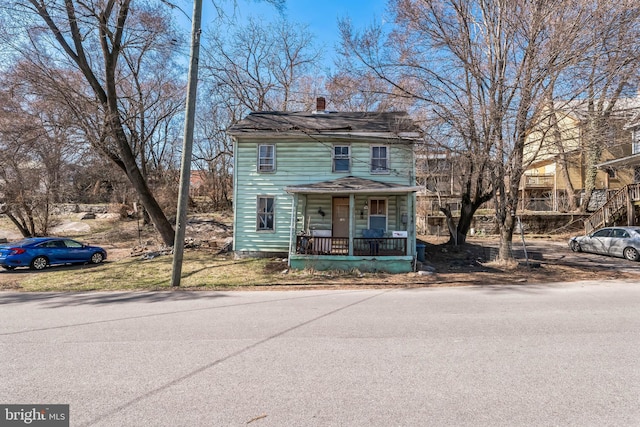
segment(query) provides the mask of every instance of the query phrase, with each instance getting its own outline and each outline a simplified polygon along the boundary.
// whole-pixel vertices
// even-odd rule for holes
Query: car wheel
[[[579,243],[576,241],[574,240],[570,242],[570,249],[574,252],[581,252],[581,248]]]
[[[31,263],[30,265],[32,269],[38,270],[42,270],[47,267],[48,263],[47,257],[39,256],[35,258],[34,258]]]
[[[103,253],[97,252],[93,254],[90,260],[92,264],[97,264],[101,263],[104,259]]]
[[[638,250],[632,247],[628,247],[624,249],[623,254],[625,259],[632,261],[638,261],[640,258],[640,254]]]

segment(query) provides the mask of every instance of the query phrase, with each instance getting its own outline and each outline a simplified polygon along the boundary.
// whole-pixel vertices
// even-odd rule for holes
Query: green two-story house
[[[304,268],[396,272],[409,272],[414,268],[416,251],[415,218],[416,200],[414,144],[420,136],[418,127],[402,112],[375,113],[366,112],[348,113],[327,112],[322,109],[323,99],[318,99],[318,110],[311,112],[253,112],[229,130],[234,139],[234,252],[240,256],[287,256],[292,269]]]

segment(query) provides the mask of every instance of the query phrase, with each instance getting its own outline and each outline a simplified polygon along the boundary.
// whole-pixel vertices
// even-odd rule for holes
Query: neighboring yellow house
[[[547,211],[564,212],[570,210],[571,205],[569,196],[573,195],[575,204],[580,207],[584,198],[587,164],[584,133],[587,122],[583,109],[568,104],[566,108],[549,115],[545,125],[530,134],[525,147],[524,158],[525,171],[520,184],[520,211]],[[602,152],[595,182],[595,187],[588,210],[592,211],[605,204],[609,193],[634,182],[634,169],[627,167],[615,167],[606,162],[616,159],[626,158],[632,155],[634,147],[640,148],[632,143],[633,130],[628,126],[639,105],[639,98],[619,101],[622,106],[609,120],[606,133],[601,137]]]

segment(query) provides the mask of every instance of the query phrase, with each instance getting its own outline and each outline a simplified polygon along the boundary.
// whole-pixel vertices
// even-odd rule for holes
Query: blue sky
[[[314,36],[316,43],[320,46],[324,46],[325,54],[325,62],[331,62],[334,55],[334,46],[340,41],[337,25],[338,18],[349,18],[356,28],[364,28],[376,20],[381,21],[385,12],[387,0],[287,0],[283,14],[290,21],[308,25],[309,30]],[[272,20],[277,18],[279,12],[273,6],[266,2],[253,0],[236,0],[237,4],[236,14],[241,21],[251,16]],[[211,0],[204,0],[203,19],[203,28],[210,24],[214,17]],[[233,0],[226,0],[226,7],[232,7]],[[220,0],[216,1],[220,5]]]

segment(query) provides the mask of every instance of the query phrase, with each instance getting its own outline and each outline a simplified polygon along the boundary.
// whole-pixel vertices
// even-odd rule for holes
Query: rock
[[[92,212],[87,212],[80,216],[81,221],[82,220],[85,220],[96,219],[96,214]]]
[[[96,214],[96,219],[112,220],[113,221],[120,219],[120,215],[116,213],[100,213]]]
[[[417,274],[419,276],[429,276],[434,274],[434,272],[433,271],[429,271],[421,270],[422,271],[418,271]]]
[[[66,234],[70,232],[73,233],[88,233],[92,230],[88,224],[79,222],[69,222],[60,225],[51,229],[51,232],[57,235],[62,235]]]

